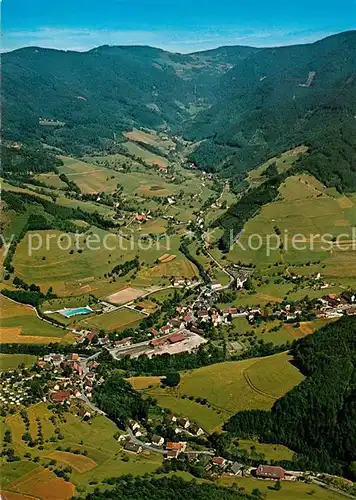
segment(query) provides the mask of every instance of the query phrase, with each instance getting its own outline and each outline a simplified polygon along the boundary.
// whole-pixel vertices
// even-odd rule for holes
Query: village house
[[[277,466],[259,465],[255,472],[256,477],[265,479],[276,480],[283,480],[285,476],[285,470],[281,467]]]
[[[236,475],[242,475],[242,472],[243,464],[236,462],[235,462],[231,465],[230,470],[231,474]]]
[[[172,326],[176,328],[180,329],[184,327],[184,322],[182,320],[175,318],[176,319],[172,319],[171,322]]]
[[[193,318],[191,313],[187,313],[184,317],[185,318],[183,318],[186,323],[187,323],[191,322]]]
[[[199,319],[203,320],[201,321],[206,321],[207,319],[211,319],[210,318],[209,314],[207,310],[201,310],[198,315],[199,317]]]
[[[76,398],[80,398],[81,397],[81,393],[78,389],[74,389],[73,394]]]
[[[204,430],[195,423],[191,423],[189,427],[189,432],[190,432],[196,436],[199,436],[204,434]]]
[[[166,450],[169,451],[178,451],[178,453],[183,452],[185,451],[187,444],[187,442],[167,442],[166,446]]]
[[[58,366],[59,367],[63,360],[63,356],[59,354],[56,354],[52,356],[52,362],[54,366]]]
[[[188,429],[190,425],[190,422],[188,418],[180,418],[179,420],[178,418],[177,425],[178,425],[184,429]]]
[[[70,396],[71,394],[69,390],[65,391],[58,391],[51,393],[50,398],[54,403],[58,403],[62,404],[70,399]]]
[[[179,450],[168,450],[165,456],[165,458],[169,460],[170,459],[174,459],[178,458],[179,452]]]
[[[177,422],[177,417],[173,415],[168,415],[166,418],[167,422],[169,423],[173,423]]]
[[[146,222],[147,218],[147,216],[143,214],[136,214],[135,219],[138,223],[142,224],[142,223]]]
[[[185,285],[185,279],[183,278],[176,278],[173,283],[173,285],[174,287],[183,286]]]
[[[227,460],[222,457],[213,457],[212,460],[212,464],[217,466],[222,467],[225,465],[226,461]]]
[[[131,441],[126,441],[124,447],[125,450],[130,452],[133,453],[138,454],[142,452],[142,446],[138,444]]]
[[[170,325],[166,324],[167,325],[163,325],[160,330],[162,332],[160,333],[166,334],[170,333],[172,328]]]
[[[135,438],[136,437],[142,437],[147,436],[147,432],[145,428],[141,427],[140,428],[134,431]]]
[[[86,421],[90,419],[91,417],[91,413],[83,408],[79,410],[78,415],[79,416],[84,420]]]
[[[222,286],[217,280],[212,280],[210,286],[212,291],[213,290],[219,290],[223,287]]]
[[[129,425],[132,431],[136,431],[135,430],[140,428],[140,424],[137,422],[133,420],[130,420]]]
[[[164,438],[160,436],[154,434],[152,437],[152,444],[156,445],[157,446],[162,446],[164,442]]]

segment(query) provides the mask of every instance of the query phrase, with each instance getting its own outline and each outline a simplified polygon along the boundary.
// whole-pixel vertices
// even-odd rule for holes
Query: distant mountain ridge
[[[310,147],[309,165],[305,167],[323,180],[341,190],[356,189],[355,151],[356,123],[356,30],[331,36],[311,44],[272,48],[226,47],[185,55],[169,53],[161,49],[141,46],[103,46],[82,53],[30,47],[3,54],[3,116],[4,138],[16,140],[43,141],[77,155],[94,149],[111,147],[120,131],[140,126],[179,133],[191,140],[203,141],[192,155],[192,160],[203,168],[223,171],[227,175],[242,178],[247,169],[282,151],[303,143]],[[39,118],[64,122],[62,127],[39,125]]]

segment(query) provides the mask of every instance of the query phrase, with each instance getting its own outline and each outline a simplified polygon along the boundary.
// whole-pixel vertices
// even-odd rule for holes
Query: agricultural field
[[[335,320],[322,319],[321,318],[306,322],[300,322],[298,326],[287,323],[282,323],[277,320],[259,324],[260,325],[252,325],[243,317],[239,318],[233,318],[232,323],[231,332],[227,333],[228,338],[233,337],[233,339],[244,343],[244,339],[248,342],[247,336],[252,333],[256,334],[257,340],[262,339],[266,342],[271,342],[276,345],[283,344],[288,341],[292,342],[297,339],[311,334],[318,329],[324,326],[328,323]]]
[[[257,487],[265,496],[266,500],[280,500],[281,498],[284,500],[307,500],[311,498],[315,500],[341,500],[344,496],[335,492],[329,491],[317,485],[291,481],[283,481],[281,491],[277,491],[272,488],[270,481],[258,480],[253,478],[241,477],[225,477],[217,479],[217,484],[225,486],[231,486],[233,483],[251,493]]]
[[[76,409],[72,407],[71,411],[65,413],[61,419],[57,414],[55,424],[49,419],[55,415],[47,407],[44,402],[27,408],[30,424],[30,433],[35,434],[37,429],[37,418],[40,420],[44,437],[44,450],[29,448],[22,439],[25,428],[21,416],[17,414],[7,417],[4,425],[11,430],[14,450],[21,458],[20,462],[2,464],[1,486],[8,491],[12,491],[35,496],[44,500],[53,499],[64,500],[73,496],[77,487],[83,492],[92,490],[95,486],[89,486],[89,482],[100,483],[104,478],[126,474],[138,474],[153,473],[161,463],[161,456],[151,453],[147,453],[137,456],[131,455],[123,451],[122,445],[114,437],[118,430],[114,423],[105,417],[97,416],[86,422],[76,415]],[[49,464],[50,460],[56,460],[56,466],[70,466],[72,470],[69,483],[59,478],[50,470],[42,466]],[[64,438],[51,443],[50,438],[56,435],[54,431],[56,425],[59,429]],[[53,497],[47,495],[51,488],[55,488],[58,496]],[[85,451],[85,455],[71,453],[67,449]],[[30,452],[32,457],[27,460],[23,459],[25,452]],[[39,456],[39,462],[35,463],[31,460],[35,456]],[[60,444],[61,450],[57,449]]]
[[[73,335],[62,329],[39,319],[34,309],[29,306],[18,304],[5,297],[0,294],[0,305],[2,316],[0,327],[0,335],[1,343],[33,343],[42,344],[58,342],[68,343],[74,340]]]
[[[244,248],[239,245],[234,245],[226,258],[233,262],[241,261],[245,263],[253,262],[259,271],[265,270],[270,265],[280,260],[288,265],[294,265],[296,269],[311,262],[321,261],[318,265],[314,266],[314,270],[329,278],[350,277],[350,273],[356,274],[356,254],[352,248],[353,240],[353,234],[352,229],[355,223],[355,215],[356,211],[353,198],[342,195],[328,189],[313,177],[309,175],[290,176],[280,187],[280,198],[276,201],[263,206],[259,214],[248,221],[245,226],[244,233],[238,240]],[[338,246],[331,240],[345,233],[342,246]],[[283,239],[283,250],[279,248],[276,231],[276,226],[280,232]],[[267,251],[267,243],[269,237],[271,250]],[[326,241],[322,241],[321,235],[328,235]],[[257,249],[261,240],[263,245]],[[296,243],[292,246],[294,236]],[[299,235],[304,235],[305,240]]]
[[[180,240],[178,235],[146,246],[139,233],[128,237],[94,228],[79,235],[79,247],[76,242],[76,234],[64,234],[57,230],[28,232],[17,247],[13,260],[13,264],[16,270],[16,274],[28,283],[37,283],[43,291],[52,286],[55,293],[61,296],[76,295],[91,293],[98,297],[105,296],[132,281],[139,286],[163,285],[168,284],[170,277],[184,275],[190,277],[197,274],[197,270],[179,251]],[[134,259],[138,252],[141,266],[137,274],[133,271],[122,277],[112,278],[103,276],[116,266],[126,261]],[[156,265],[155,261],[167,250],[177,255],[177,259],[167,263]],[[32,242],[33,251],[29,251]]]
[[[275,401],[303,380],[303,376],[290,362],[290,358],[286,352],[269,357],[248,359],[242,361],[221,363],[183,373],[179,386],[173,389],[167,388],[161,389],[157,384],[148,389],[143,389],[144,394],[148,394],[157,399],[159,405],[166,408],[179,415],[185,416],[196,422],[209,432],[220,429],[223,423],[229,419],[236,412],[249,409],[270,409]],[[189,400],[189,396],[208,400],[206,405]],[[141,377],[138,384],[144,387],[144,382]],[[150,381],[150,386],[154,382]]]
[[[168,167],[168,160],[163,156],[153,153],[146,149],[131,141],[126,141],[123,145],[130,154],[135,156],[139,158],[146,163],[163,167]]]
[[[15,370],[21,365],[25,365],[25,367],[32,366],[37,361],[37,357],[33,355],[19,354],[0,354],[0,371]]]
[[[120,174],[112,170],[92,164],[73,158],[64,156],[58,157],[63,161],[64,165],[58,168],[60,174],[65,173],[69,179],[77,184],[83,193],[95,193],[105,191],[114,191],[117,185],[120,181]]]
[[[133,131],[126,132],[123,134],[128,140],[133,141],[139,142],[153,146],[154,146],[162,150],[163,152],[168,153],[171,149],[175,147],[175,143],[167,136],[160,134],[153,130],[147,131],[140,130],[136,129],[131,130]]]
[[[85,156],[81,159],[85,162],[95,164],[99,166],[104,167],[111,169],[119,169],[123,167],[128,165],[138,167],[139,163],[121,154],[104,154],[106,155],[101,155]]]
[[[277,157],[272,158],[255,169],[251,170],[248,174],[248,182],[252,185],[257,185],[265,180],[264,175],[265,171],[271,164],[275,163],[278,173],[284,172],[290,169],[297,160],[304,154],[309,150],[306,146],[300,146],[290,150],[286,151]]]
[[[242,449],[247,451],[249,455],[253,455],[253,453],[263,454],[267,460],[272,461],[272,460],[276,461],[292,460],[294,453],[289,449],[285,446],[278,444],[259,443],[258,441],[242,439],[238,439],[238,448]]]

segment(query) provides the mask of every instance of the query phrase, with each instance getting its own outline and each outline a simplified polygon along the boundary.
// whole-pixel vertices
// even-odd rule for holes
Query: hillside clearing
[[[222,424],[232,415],[239,411],[251,409],[270,409],[275,401],[303,380],[301,373],[290,363],[291,358],[287,353],[284,353],[262,358],[253,358],[240,361],[221,363],[201,368],[182,374],[181,381],[177,389],[154,387],[142,390],[158,400],[158,404],[180,415],[185,416],[198,423],[208,432],[221,428]],[[137,384],[143,388],[154,383],[151,378],[145,384],[144,377],[140,377]],[[206,405],[191,401],[189,397],[207,399]],[[136,379],[130,379],[132,384],[136,387]]]

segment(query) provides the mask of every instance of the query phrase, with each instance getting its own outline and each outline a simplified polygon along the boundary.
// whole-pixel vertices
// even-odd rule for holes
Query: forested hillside
[[[11,140],[39,139],[70,152],[79,153],[96,148],[104,148],[120,137],[120,131],[129,129],[136,125],[159,129],[174,128],[190,117],[194,111],[190,107],[210,104],[213,100],[213,84],[219,76],[233,67],[225,62],[230,59],[229,54],[224,54],[216,61],[209,55],[186,55],[172,54],[152,47],[120,47],[102,46],[84,53],[30,47],[3,54],[3,122],[5,126],[5,136]],[[246,56],[255,49],[236,47],[232,52],[231,57],[233,61]],[[57,126],[51,124],[39,124],[39,118],[60,122]]]
[[[356,189],[355,149],[356,125],[356,106],[354,97],[356,93],[356,31],[330,37],[313,44],[260,50],[238,65],[220,79],[218,93],[218,104],[198,114],[187,135],[191,139],[198,140],[209,138],[192,155],[192,159],[206,168],[222,169],[229,175],[233,172],[243,171],[276,154],[301,144],[309,145],[311,154],[301,167],[310,171],[325,183],[346,191]]]
[[[227,47],[189,55],[173,54],[150,47],[118,47],[104,46],[82,53],[30,47],[3,54],[3,114],[5,139],[40,141],[75,154],[111,148],[124,139],[120,132],[135,127],[148,127],[180,134],[191,141],[201,141],[190,157],[201,168],[218,171],[241,180],[248,169],[277,154],[301,144],[309,146],[309,154],[301,159],[299,169],[309,171],[328,186],[334,186],[341,191],[356,190],[356,101],[356,30],[332,36],[312,44],[273,48]]]
[[[227,430],[239,436],[249,436],[258,435],[264,442],[283,443],[304,456],[308,467],[338,473],[351,474],[351,463],[356,460],[356,333],[356,318],[349,317],[328,325],[296,343],[293,349],[294,362],[307,378],[274,404],[271,412],[259,411],[249,411],[241,412],[232,417],[226,425]]]

